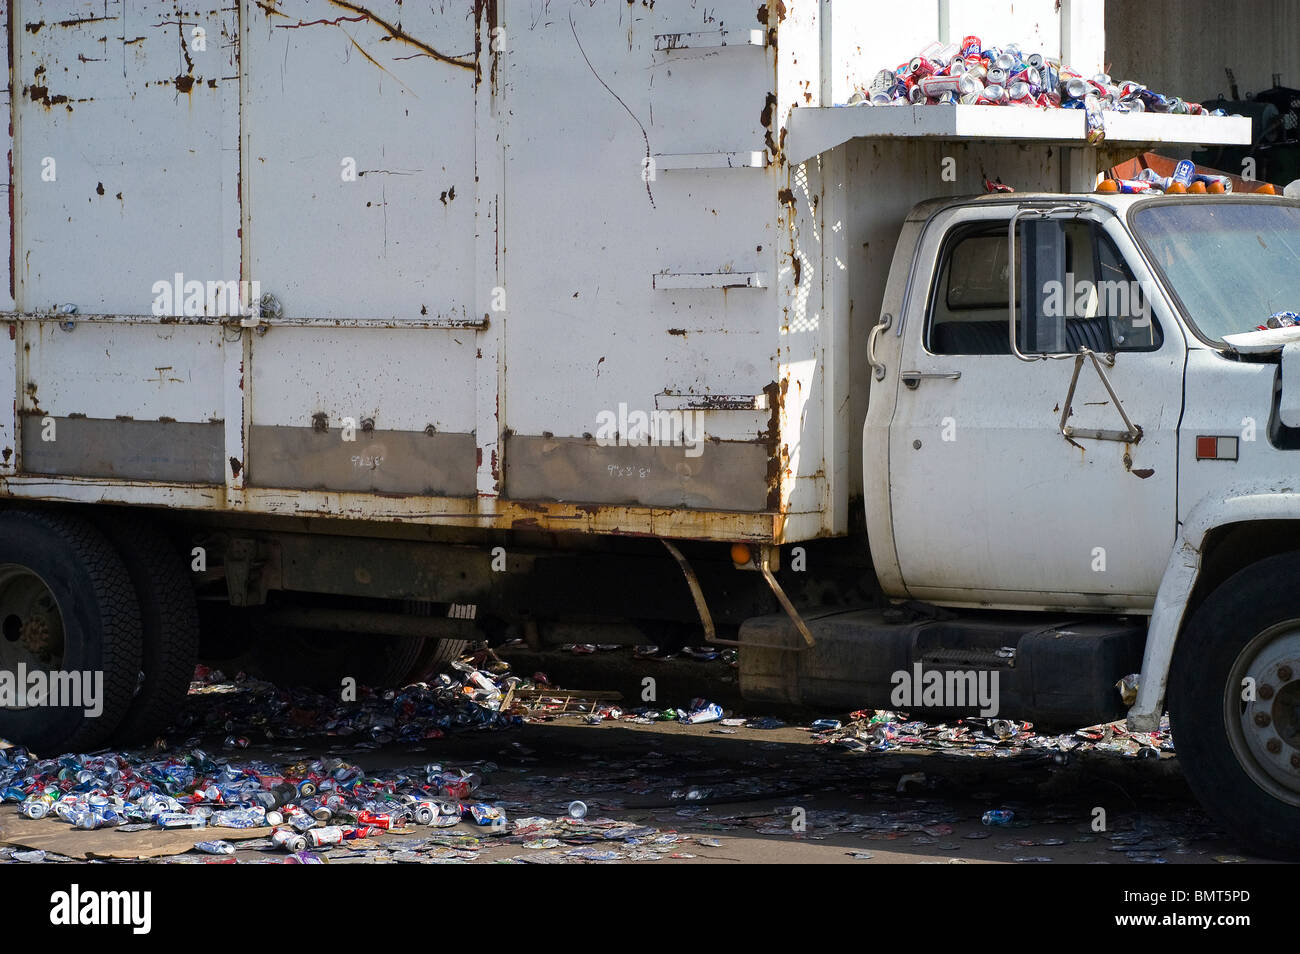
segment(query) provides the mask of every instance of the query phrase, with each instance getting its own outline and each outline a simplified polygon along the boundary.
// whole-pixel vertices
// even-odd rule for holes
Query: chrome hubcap
[[[1300,620],[1292,620],[1271,627],[1253,639],[1242,650],[1232,668],[1225,696],[1225,721],[1234,755],[1255,783],[1280,800],[1300,807]]]

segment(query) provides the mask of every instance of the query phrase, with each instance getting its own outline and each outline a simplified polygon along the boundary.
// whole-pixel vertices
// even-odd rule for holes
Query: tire
[[[338,694],[345,678],[355,679],[359,685],[375,688],[400,686],[423,652],[425,640],[421,637],[391,636],[356,636],[332,632],[257,624],[258,631],[255,651],[257,666],[263,676],[281,687],[307,686],[332,695]]]
[[[1300,602],[1293,587],[1298,552],[1271,557],[1242,570],[1216,589],[1199,607],[1178,640],[1170,675],[1169,708],[1178,759],[1190,787],[1203,806],[1230,834],[1257,854],[1282,858],[1300,858]],[[1257,698],[1243,701],[1243,684],[1248,677],[1253,679]]]
[[[141,663],[141,628],[139,608],[130,576],[116,549],[102,533],[86,521],[70,515],[44,511],[8,510],[0,512],[0,671],[13,675],[20,665],[39,670],[102,673],[97,711],[87,714],[85,705],[36,706],[0,708],[0,735],[47,757],[70,751],[91,751],[110,738],[126,715],[137,686]]]
[[[134,587],[141,614],[142,638],[141,684],[114,738],[126,742],[150,742],[167,729],[183,707],[195,669],[199,640],[199,624],[196,597],[182,557],[163,534],[144,520],[112,517],[99,521],[99,525],[121,554]]]
[[[466,653],[471,641],[466,639],[428,638],[414,662],[401,677],[404,683],[423,681],[436,670],[440,669],[447,664],[456,660]]]

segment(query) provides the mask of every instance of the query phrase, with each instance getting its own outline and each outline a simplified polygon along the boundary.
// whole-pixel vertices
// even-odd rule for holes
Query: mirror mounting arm
[[[1138,443],[1144,434],[1141,427],[1132,423],[1106,374],[1096,353],[1086,348],[1081,348],[1075,358],[1075,365],[1059,423],[1059,431],[1066,440],[1075,443],[1075,438],[1121,441],[1125,443]],[[1126,429],[1122,431],[1099,429],[1077,429],[1066,423],[1072,412],[1072,403],[1085,358],[1089,358],[1120,417]]]

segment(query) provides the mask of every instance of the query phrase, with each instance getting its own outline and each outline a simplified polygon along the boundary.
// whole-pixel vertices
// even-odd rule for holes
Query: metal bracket
[[[258,546],[257,541],[247,538],[231,538],[226,546],[223,560],[230,605],[235,606],[263,605],[266,601],[266,589],[263,582],[257,557]]]
[[[1076,438],[1121,441],[1127,443],[1139,442],[1143,433],[1141,427],[1133,424],[1129,418],[1101,365],[1096,353],[1086,348],[1081,348],[1076,356],[1074,368],[1059,424],[1060,433],[1068,441],[1072,441]],[[1120,415],[1126,428],[1124,431],[1097,429],[1079,429],[1071,427],[1067,422],[1072,410],[1072,402],[1085,357],[1090,358],[1113,404]]]
[[[759,567],[770,588],[803,637],[806,645],[800,646],[779,645],[726,639],[717,636],[716,629],[696,573],[679,549],[669,539],[661,538],[662,542],[677,562],[684,575],[702,623],[706,642],[710,644],[737,647],[745,646],[783,651],[799,652],[816,645],[813,636],[769,569],[765,558],[759,561]]]

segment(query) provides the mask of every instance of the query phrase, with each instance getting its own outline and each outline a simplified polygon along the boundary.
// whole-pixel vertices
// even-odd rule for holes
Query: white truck
[[[1300,598],[1288,588],[1300,553],[1294,452],[1300,448],[1300,330],[1252,330],[1300,301],[1300,208],[1292,200],[1246,195],[1146,197],[1095,194],[1098,172],[1151,146],[1249,142],[1248,119],[1107,112],[1102,143],[1089,143],[1083,111],[976,106],[843,107],[857,82],[934,39],[979,34],[1098,72],[1105,56],[1101,4],[1079,0],[894,5],[822,1],[240,0],[213,10],[109,0],[12,0],[8,5],[9,282],[0,284],[0,375],[16,387],[0,416],[0,676],[99,674],[104,688],[95,712],[62,699],[0,698],[0,735],[48,751],[147,737],[163,728],[186,689],[199,644],[247,639],[288,678],[396,682],[479,636],[557,637],[568,626],[623,623],[638,640],[695,638],[739,646],[741,687],[751,698],[830,706],[888,705],[902,672],[995,678],[1004,713],[1072,727],[1123,715],[1119,678],[1141,673],[1129,724],[1151,731],[1169,706],[1182,766],[1197,796],[1237,835],[1261,851],[1300,851]],[[964,707],[942,694],[911,709]],[[991,179],[1019,191],[980,196]]]

